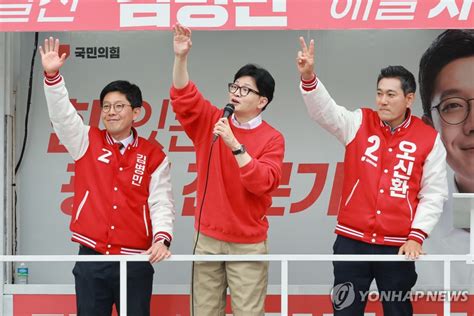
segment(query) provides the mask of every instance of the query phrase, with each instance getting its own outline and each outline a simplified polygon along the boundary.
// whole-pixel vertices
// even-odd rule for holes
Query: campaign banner
[[[75,295],[15,295],[13,299],[14,301],[14,316],[76,316]],[[333,306],[329,295],[289,295],[288,316],[317,316],[332,315],[333,311]],[[160,316],[190,316],[190,297],[187,295],[153,295],[151,305],[151,315]],[[417,299],[413,303],[414,311],[413,316],[431,315],[443,316],[443,302],[441,293],[426,293],[427,295]],[[451,303],[451,312],[458,316],[471,316],[474,312],[474,295],[463,297],[462,294],[456,293],[450,296],[453,301]],[[365,311],[366,315],[377,316],[383,316],[382,304],[380,304],[380,297],[374,292],[369,294],[367,307]],[[278,295],[268,295],[266,301],[265,316],[277,316],[281,315],[281,307],[280,303],[281,297]],[[227,302],[226,315],[232,315],[230,304],[230,296],[227,296]],[[115,309],[112,316],[117,316]]]
[[[474,28],[473,0],[333,0],[329,1],[323,0],[184,0],[8,0],[2,0],[0,4],[0,31],[73,31],[164,30],[179,22],[194,29],[217,30],[278,30],[333,29],[421,29]]]
[[[269,222],[268,241],[270,254],[330,254],[336,237],[334,233],[344,174],[344,145],[310,119],[299,90],[300,78],[295,64],[300,36],[315,40],[317,74],[337,103],[352,111],[362,107],[374,108],[377,76],[381,68],[390,65],[403,65],[418,77],[420,58],[442,30],[414,30],[409,32],[400,30],[316,31],[259,31],[193,32],[193,45],[189,61],[190,77],[208,101],[221,108],[228,102],[228,84],[240,67],[248,63],[256,63],[269,70],[276,80],[275,98],[262,115],[263,119],[279,130],[285,137],[285,155],[281,182],[273,196],[273,203],[267,214]],[[40,43],[49,36],[60,38],[60,53],[66,53],[68,57],[61,71],[72,104],[87,125],[102,128],[99,97],[101,89],[111,81],[122,79],[138,84],[143,92],[143,108],[135,124],[139,135],[162,146],[171,163],[172,182],[176,206],[176,216],[171,254],[191,254],[193,249],[194,215],[196,204],[196,159],[193,144],[175,117],[169,94],[174,56],[171,31],[132,32],[45,32],[39,34]],[[74,191],[74,161],[59,141],[49,119],[43,87],[43,69],[36,55],[31,92],[31,104],[25,155],[16,177],[18,224],[18,254],[29,255],[60,254],[77,254],[78,244],[70,241],[71,233],[69,229]],[[330,288],[334,283],[332,262],[293,262],[289,265],[288,284],[299,288],[289,296],[290,316],[331,314]],[[189,307],[188,291],[175,291],[173,287],[190,288],[191,262],[164,262],[155,264],[154,287],[171,294],[154,296],[154,315],[187,315]],[[451,196],[438,223],[422,247],[429,254],[466,254],[469,250],[469,234],[467,230],[453,227],[453,202]],[[17,33],[20,42],[14,56],[18,57],[18,70],[15,133],[17,144],[21,144],[25,130],[24,120],[27,110],[28,82],[34,37],[33,33]],[[75,313],[74,296],[28,296],[14,293],[15,315],[50,314],[71,315]],[[71,271],[74,263],[50,262],[30,262],[29,267],[29,282],[36,285],[69,284],[75,283]],[[452,309],[461,315],[472,316],[473,275],[471,266],[463,262],[452,262],[450,290],[471,291],[468,302],[452,302]],[[420,261],[416,263],[418,276],[416,288],[442,291],[444,287],[443,263]],[[462,153],[451,150],[448,175],[450,195],[462,189],[456,176],[467,174],[472,169]],[[444,140],[471,135],[469,120],[448,129],[438,128]],[[443,302],[414,301],[416,314],[442,315]],[[473,80],[458,80],[457,72],[469,72],[472,59],[465,58],[458,68],[443,76],[464,89]],[[280,299],[274,290],[267,300],[267,315],[280,315]],[[272,262],[269,269],[269,287],[281,285],[280,265]],[[378,302],[369,302],[367,313],[382,315],[381,306]],[[418,95],[411,112],[420,118],[424,113]],[[68,302],[65,309],[55,310],[63,301]],[[48,308],[40,309],[49,300]]]

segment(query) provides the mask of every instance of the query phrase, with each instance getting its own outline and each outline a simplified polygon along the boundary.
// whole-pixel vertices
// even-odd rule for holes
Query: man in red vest
[[[447,197],[446,152],[437,132],[410,112],[415,97],[416,83],[413,75],[402,66],[390,66],[381,70],[377,80],[376,110],[365,108],[352,111],[336,104],[314,71],[314,40],[307,46],[304,39],[300,37],[301,49],[297,57],[297,67],[301,75],[301,92],[311,118],[336,137],[346,147],[344,163],[345,170],[342,195],[335,232],[337,236],[333,249],[335,254],[404,254],[408,259],[415,260],[423,253],[422,244],[437,223]],[[413,311],[409,294],[417,279],[414,262],[334,262],[333,306],[335,315],[363,315],[371,282],[375,279],[379,291],[387,298],[382,300],[384,315],[412,315]],[[352,303],[339,298],[337,290],[351,291],[354,295]]]
[[[127,314],[149,316],[154,270],[150,263],[154,263],[170,256],[169,246],[172,239],[172,232],[175,215],[170,178],[170,164],[160,146],[138,136],[136,129],[132,125],[141,112],[142,96],[138,86],[122,80],[111,82],[100,93],[101,117],[105,130],[86,125],[70,102],[63,78],[59,72],[65,61],[66,54],[59,55],[59,40],[49,37],[40,49],[45,76],[44,87],[50,119],[57,136],[75,161],[74,202],[70,225],[73,241],[80,244],[79,255],[149,254],[149,262],[132,262],[127,264]],[[118,310],[120,305],[119,262],[77,262],[73,271],[75,277],[77,310],[78,315],[111,315],[113,304]]]

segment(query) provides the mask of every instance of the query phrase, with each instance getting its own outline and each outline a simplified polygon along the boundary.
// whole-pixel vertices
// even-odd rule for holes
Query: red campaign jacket
[[[148,201],[150,181],[153,171],[157,169],[166,156],[159,147],[138,136],[134,130],[135,140],[122,155],[106,131],[91,127],[89,131],[89,147],[84,156],[75,163],[75,184],[74,206],[70,224],[70,228],[73,233],[72,240],[88,246],[102,253],[139,253],[149,248],[153,239]]]
[[[106,131],[85,125],[70,101],[62,76],[58,75],[45,79],[44,88],[48,106],[49,115],[55,131],[61,142],[75,161],[74,193],[74,202],[70,225],[72,240],[103,254],[138,254],[149,248],[153,242],[171,242],[172,232],[175,214],[169,171],[169,163],[165,154],[158,145],[138,136],[137,131],[132,127],[133,141],[122,154],[112,138]]]
[[[376,112],[369,109],[363,109],[362,123],[354,139],[346,148],[344,163],[345,172],[341,202],[339,210],[336,232],[341,235],[371,243],[394,245],[403,244],[410,237],[422,242],[427,234],[419,229],[412,230],[411,225],[416,214],[419,201],[418,193],[421,189],[421,183],[424,163],[434,146],[437,134],[435,130],[422,122],[419,118],[411,116],[392,134],[389,126],[385,126]]]
[[[301,82],[300,89],[311,118],[336,137],[346,148],[344,164],[344,178],[342,196],[339,209],[338,222],[335,233],[368,243],[384,245],[400,246],[410,239],[422,243],[432,230],[437,222],[442,211],[444,202],[447,198],[446,152],[437,132],[408,111],[407,119],[392,132],[389,126],[380,120],[377,113],[370,109],[361,109],[350,111],[336,104],[320,81]]]

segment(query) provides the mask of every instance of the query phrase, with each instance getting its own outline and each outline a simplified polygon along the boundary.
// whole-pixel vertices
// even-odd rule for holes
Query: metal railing
[[[288,266],[289,262],[325,261],[406,261],[405,257],[401,255],[332,255],[328,254],[322,255],[283,255],[272,254],[268,255],[174,255],[165,261],[185,262],[192,261],[258,261],[281,262],[281,315],[288,316]],[[127,262],[148,261],[148,256],[144,255],[115,255],[111,256],[81,255],[23,255],[11,256],[8,255],[4,256],[0,256],[0,262],[75,262],[79,261],[108,262],[120,262],[120,316],[127,316],[127,287],[126,268]],[[474,264],[474,255],[465,254],[467,255],[425,255],[420,257],[417,261],[443,262],[443,286],[445,291],[449,291],[451,275],[450,271],[452,262],[465,262],[468,264]],[[443,307],[444,315],[450,315],[450,300],[448,295],[443,303]],[[0,288],[1,299],[0,302],[0,311],[3,311],[3,300],[4,290],[2,281]]]

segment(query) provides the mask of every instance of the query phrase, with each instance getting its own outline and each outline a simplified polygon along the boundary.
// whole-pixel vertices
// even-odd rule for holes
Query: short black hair
[[[133,108],[141,107],[143,102],[142,98],[142,94],[140,88],[136,85],[124,80],[118,80],[110,83],[104,87],[100,94],[100,104],[102,105],[104,99],[107,94],[111,92],[119,92],[125,95],[127,99],[130,103]]]
[[[257,65],[253,64],[247,64],[240,68],[234,76],[234,83],[238,79],[245,76],[249,76],[253,78],[259,91],[260,95],[266,97],[268,100],[268,102],[262,110],[263,111],[272,100],[273,98],[275,86],[275,81],[271,74],[265,69]]]
[[[424,114],[431,119],[431,104],[433,97],[435,83],[438,75],[446,65],[457,59],[474,56],[474,30],[470,29],[463,30],[459,29],[447,30],[438,36],[431,45],[425,52],[420,60],[419,69],[419,77],[420,93]]]
[[[405,95],[416,92],[416,83],[414,75],[408,70],[402,66],[399,65],[395,66],[388,66],[382,69],[381,70],[377,80],[377,86],[381,79],[386,78],[395,78],[400,80],[402,89],[404,94]]]

